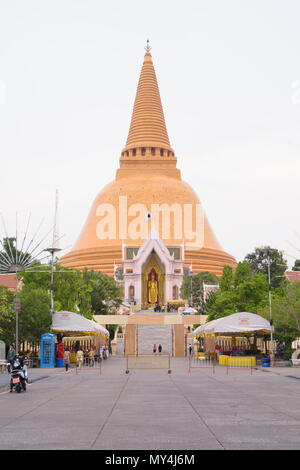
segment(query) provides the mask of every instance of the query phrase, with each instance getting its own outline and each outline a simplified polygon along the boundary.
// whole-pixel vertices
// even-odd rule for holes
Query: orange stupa
[[[61,259],[63,266],[80,269],[87,268],[101,271],[109,275],[114,276],[115,267],[122,268],[127,255],[143,245],[153,226],[153,207],[164,205],[170,209],[170,230],[163,233],[163,223],[154,228],[162,242],[168,249],[179,248],[185,270],[192,264],[193,272],[208,271],[220,276],[224,265],[237,266],[233,257],[222,250],[203,211],[198,221],[196,209],[189,212],[189,223],[195,232],[198,230],[201,234],[194,243],[190,243],[192,237],[187,237],[184,229],[178,231],[178,222],[172,209],[176,208],[182,211],[182,220],[185,220],[184,210],[188,207],[201,207],[199,198],[191,187],[181,180],[180,170],[176,168],[177,159],[169,141],[158,85],[149,46],[147,45],[137,90],[128,137],[125,148],[121,152],[120,167],[117,171],[115,180],[101,190],[94,202],[82,231],[71,252]],[[134,223],[138,209],[142,207],[139,222]],[[139,226],[148,223],[146,232],[139,231]],[[109,219],[107,209],[112,208]],[[101,234],[101,228],[107,231]],[[102,222],[106,216],[106,223]]]

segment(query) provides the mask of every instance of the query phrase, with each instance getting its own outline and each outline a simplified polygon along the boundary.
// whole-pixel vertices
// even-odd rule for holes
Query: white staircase
[[[168,353],[172,356],[172,325],[138,325],[138,354],[153,354],[153,346],[155,343],[158,351],[159,344],[163,345],[162,346],[162,353]]]

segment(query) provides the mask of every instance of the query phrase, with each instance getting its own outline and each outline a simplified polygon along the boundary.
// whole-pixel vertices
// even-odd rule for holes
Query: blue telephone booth
[[[41,337],[41,354],[40,367],[43,368],[51,368],[55,366],[55,338],[53,334],[47,333],[49,334],[43,334]]]

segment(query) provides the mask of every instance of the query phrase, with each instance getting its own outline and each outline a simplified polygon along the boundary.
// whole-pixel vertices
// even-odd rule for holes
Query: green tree
[[[232,288],[231,290],[220,291],[216,293],[215,299],[208,312],[208,317],[207,321],[211,321],[215,319],[223,317],[234,313],[238,311],[237,309],[236,294]]]
[[[192,286],[192,290],[193,304],[199,308],[203,307],[203,284],[217,285],[219,281],[216,275],[208,272],[201,272],[197,274],[192,276],[192,283],[189,275],[185,277],[181,286],[180,293],[181,298],[189,301],[191,298],[191,284]]]
[[[236,298],[236,307],[237,311],[248,311],[254,313],[263,305],[266,305],[268,302],[268,284],[266,276],[260,273],[255,275],[250,279],[243,282],[238,285],[235,290]]]
[[[50,295],[42,288],[36,288],[34,289],[24,286],[19,296],[20,297],[21,307],[19,314],[19,339],[20,343],[23,341],[33,342],[34,343],[40,341],[41,335],[45,333],[49,332],[52,322],[52,318],[49,310],[50,306]]]
[[[88,318],[92,318],[94,314],[105,314],[109,312],[109,305],[119,306],[122,300],[122,291],[120,287],[113,278],[97,271],[89,271],[87,268],[82,271],[65,268],[57,264],[54,276],[54,285],[53,289],[54,303],[55,310],[80,311],[80,314]],[[33,273],[29,272],[23,274],[23,281],[25,286],[32,288],[42,288],[45,292],[49,292],[50,286],[50,273],[41,272],[46,269],[40,266],[40,272]]]
[[[282,252],[278,251],[267,246],[266,247],[256,248],[254,252],[247,254],[245,258],[251,268],[252,274],[256,274],[260,273],[268,275],[268,264],[267,259],[266,250],[269,250],[270,254],[270,270],[271,286],[275,288],[279,286],[282,281],[284,277],[284,273],[287,268],[287,263],[283,256]]]
[[[13,305],[14,294],[6,287],[0,285],[0,339],[4,341],[7,345],[13,343],[15,344],[16,323],[16,319],[15,314],[12,309]]]
[[[222,275],[220,279],[220,288],[222,292],[231,290],[234,284],[234,272],[232,267],[227,265],[224,265]]]
[[[274,338],[282,341],[285,343],[286,349],[291,350],[291,343],[300,336],[300,282],[293,282],[285,285],[283,291],[277,291],[272,297],[272,315],[274,327]],[[267,305],[259,310],[258,313],[268,319],[269,319],[269,308]]]
[[[91,310],[90,294],[92,290],[91,286],[84,281],[83,277],[83,273],[78,270],[74,270],[68,269],[56,264],[54,274],[54,284],[53,289],[54,305],[56,310],[76,311],[81,308],[81,314],[90,318],[92,317]],[[45,266],[35,268],[37,272],[27,272],[23,273],[23,280],[24,286],[33,289],[41,288],[45,292],[49,293],[50,289],[50,271],[45,273]]]
[[[247,261],[242,261],[244,262],[239,262],[236,269],[234,277],[234,283],[235,287],[246,281],[250,281],[251,277],[251,269]]]
[[[268,284],[266,275],[260,273],[250,277],[248,275],[248,271],[244,263],[241,263],[238,271],[237,272],[237,279],[231,277],[231,271],[224,268],[222,277],[220,280],[220,289],[215,292],[214,300],[211,304],[208,311],[208,321],[238,312],[245,311],[256,313],[259,308],[265,306],[268,302]]]
[[[298,258],[297,261],[296,259],[293,267],[292,270],[295,271],[300,271],[300,261]]]
[[[215,304],[219,291],[219,289],[215,289],[217,290],[209,291],[207,295],[205,301],[203,301],[201,311],[200,313],[204,315],[208,315]]]
[[[91,286],[91,306],[93,314],[103,315],[103,314],[111,313],[112,306],[116,308],[121,304],[122,300],[122,288],[113,278],[98,271],[92,271],[84,270],[83,275],[84,281]]]
[[[6,237],[3,239],[2,246],[3,244],[3,249],[2,253],[8,256],[5,256],[14,263],[22,261],[22,265],[30,260],[30,255],[21,251],[16,249],[15,242],[16,244],[16,238],[12,237]]]

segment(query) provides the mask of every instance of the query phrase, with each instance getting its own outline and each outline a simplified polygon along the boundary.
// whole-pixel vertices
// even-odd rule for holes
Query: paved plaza
[[[231,370],[227,376],[227,368],[217,367],[214,375],[211,369],[192,370],[188,375],[188,363],[186,358],[171,359],[172,375],[163,370],[135,371],[125,374],[125,358],[113,357],[103,363],[102,375],[96,370],[83,370],[77,376],[73,368],[67,375],[63,369],[30,369],[32,382],[25,394],[8,393],[6,383],[8,375],[0,374],[0,449],[67,449],[142,450],[263,449],[300,449],[300,368],[256,368],[251,375],[249,370]]]

